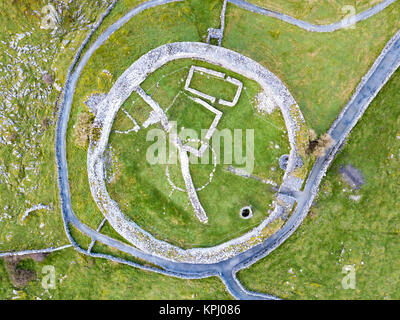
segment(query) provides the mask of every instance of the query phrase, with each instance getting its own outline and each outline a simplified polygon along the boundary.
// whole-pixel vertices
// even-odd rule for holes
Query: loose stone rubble
[[[276,103],[271,96],[268,95],[264,92],[260,92],[256,97],[256,107],[257,111],[261,113],[261,114],[265,113],[270,114],[277,108],[277,104]]]
[[[48,174],[48,165],[52,166],[53,160],[47,156],[53,147],[53,137],[45,132],[53,131],[57,111],[55,107],[55,102],[61,88],[61,81],[59,77],[65,75],[59,66],[68,61],[68,57],[74,50],[74,39],[79,38],[93,27],[94,22],[110,0],[96,0],[97,10],[86,10],[85,5],[86,1],[68,0],[70,1],[52,1],[52,5],[59,11],[69,12],[74,17],[69,21],[61,20],[54,30],[44,31],[40,29],[42,14],[37,11],[26,10],[24,14],[26,20],[6,30],[1,30],[0,50],[2,54],[0,61],[0,151],[9,153],[7,157],[0,157],[0,184],[7,187],[15,193],[15,201],[10,201],[9,197],[0,197],[0,222],[3,215],[2,209],[7,206],[7,212],[14,214],[1,223],[10,225],[26,222],[34,209],[25,211],[26,207],[30,207],[40,200],[41,195],[47,191],[47,184],[41,184],[39,177]],[[43,238],[51,235],[50,227],[41,230]],[[25,5],[7,3],[8,6],[16,6],[15,10],[21,10]],[[32,7],[41,6],[38,1]],[[7,14],[8,10],[4,10],[3,14]],[[3,0],[2,5],[6,6]]]
[[[88,107],[91,113],[95,116],[96,116],[97,112],[97,107],[100,103],[106,96],[106,94],[102,93],[104,94],[92,94],[85,102],[85,103]]]

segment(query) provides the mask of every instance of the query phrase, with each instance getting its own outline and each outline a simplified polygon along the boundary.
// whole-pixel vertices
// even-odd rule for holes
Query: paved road
[[[81,51],[90,38],[86,39],[70,69],[65,88],[63,101],[60,111],[56,131],[56,158],[62,211],[65,228],[71,242],[79,252],[93,256],[109,259],[144,269],[182,278],[201,278],[211,276],[220,276],[233,296],[240,299],[272,299],[276,297],[247,291],[239,282],[235,275],[237,271],[254,263],[265,256],[285,241],[297,228],[306,216],[311,205],[323,176],[346,137],[366,108],[388,79],[400,64],[400,40],[396,41],[393,46],[384,53],[384,58],[375,65],[366,82],[344,110],[342,118],[335,123],[331,130],[331,134],[338,141],[327,156],[318,159],[313,168],[306,183],[304,191],[297,199],[298,203],[296,209],[282,229],[263,243],[247,251],[232,258],[216,264],[197,264],[177,263],[141,252],[133,247],[99,233],[80,222],[72,211],[68,177],[68,171],[66,155],[66,134],[71,107],[76,84],[85,65],[93,53],[107,40],[110,35],[136,15],[146,9],[176,1],[172,0],[152,0],[139,5],[111,26],[95,41],[78,62]],[[114,247],[133,256],[147,261],[162,268],[160,269],[136,264],[132,262],[105,255],[90,253],[79,247],[72,237],[69,228],[70,224],[95,240]]]
[[[386,0],[358,14],[352,19],[345,19],[339,22],[327,25],[317,25],[306,22],[281,13],[270,10],[256,5],[248,2],[244,0],[229,0],[227,1],[249,11],[256,13],[261,14],[281,20],[311,32],[318,32],[322,33],[327,32],[332,32],[338,30],[343,29],[352,25],[356,23],[367,19],[378,13],[397,0]]]

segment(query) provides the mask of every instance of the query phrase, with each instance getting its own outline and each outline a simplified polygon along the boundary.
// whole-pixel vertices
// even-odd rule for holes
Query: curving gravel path
[[[264,15],[278,19],[301,28],[307,31],[323,33],[328,32],[333,32],[338,30],[347,28],[359,22],[367,19],[373,16],[383,10],[397,0],[386,0],[358,14],[352,19],[344,19],[341,21],[332,24],[324,25],[317,25],[306,22],[292,17],[288,15],[270,10],[256,5],[248,2],[244,0],[228,0],[228,2],[234,4],[243,9],[256,13]]]
[[[298,204],[294,212],[282,229],[261,244],[239,255],[216,264],[200,264],[178,263],[170,261],[141,252],[133,247],[98,233],[80,222],[72,211],[68,177],[66,154],[66,134],[69,116],[76,84],[82,70],[94,51],[103,44],[112,33],[137,14],[146,9],[177,1],[171,0],[152,0],[139,5],[115,23],[100,36],[86,52],[77,64],[81,54],[92,34],[85,40],[70,68],[65,88],[64,99],[60,111],[56,131],[56,157],[62,212],[66,232],[71,242],[77,251],[96,257],[104,258],[147,270],[182,278],[201,278],[211,276],[220,276],[230,293],[238,299],[273,299],[273,296],[250,292],[242,287],[236,277],[236,272],[241,269],[247,267],[264,257],[281,244],[293,233],[305,218],[316,194],[320,183],[328,168],[349,133],[370,103],[400,64],[400,32],[391,40],[360,85],[355,94],[332,127],[330,132],[337,142],[326,156],[318,159],[313,168],[306,183],[303,193],[297,198]],[[79,247],[70,234],[69,228],[70,224],[89,236],[94,240],[114,247],[135,257],[148,261],[159,267],[149,267],[106,255],[90,253]],[[378,5],[367,12],[359,21],[367,18],[383,9],[382,5]],[[285,15],[279,15],[281,20],[291,23]],[[228,1],[237,4],[245,4],[245,2],[237,0]],[[302,22],[308,28],[313,25]],[[386,6],[393,2],[393,1],[385,1]],[[106,14],[111,10],[114,2]],[[331,31],[335,31],[333,26]]]

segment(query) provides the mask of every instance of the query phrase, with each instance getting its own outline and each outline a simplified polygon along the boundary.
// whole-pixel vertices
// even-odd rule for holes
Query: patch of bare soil
[[[40,262],[44,260],[48,254],[37,253],[39,254],[32,254],[21,256],[12,256],[3,258],[5,263],[5,268],[7,272],[11,282],[12,282],[13,286],[18,288],[23,287],[33,280],[37,278],[36,271],[27,269],[20,266],[20,262],[29,259],[31,259],[37,262]]]

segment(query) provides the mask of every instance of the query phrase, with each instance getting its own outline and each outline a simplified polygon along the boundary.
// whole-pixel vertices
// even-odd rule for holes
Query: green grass
[[[21,130],[16,142],[23,157],[16,163],[20,166],[13,170],[12,163],[17,162],[12,154],[15,148],[2,145],[0,149],[0,164],[5,165],[7,171],[11,171],[11,179],[9,184],[0,183],[0,201],[1,215],[5,214],[3,208],[8,205],[8,213],[12,218],[0,221],[0,251],[44,248],[65,244],[67,240],[63,227],[59,205],[54,155],[55,103],[59,92],[53,90],[46,102],[31,99],[12,102],[19,105],[18,114],[23,121],[17,123]],[[100,259],[87,258],[70,249],[50,255],[43,263],[33,262],[38,278],[23,289],[17,289],[19,297],[23,299],[48,299],[52,298],[65,299],[172,299],[178,296],[188,299],[211,299],[217,297],[224,299],[230,298],[221,281],[215,278],[203,280],[185,281],[138,270],[131,267],[116,264]],[[48,48],[51,38],[50,33],[39,29],[41,18],[31,14],[35,10],[40,12],[46,1],[17,1],[10,5],[0,4],[0,29],[8,31],[0,34],[0,39],[6,41],[13,34],[36,28],[31,37],[20,42]],[[61,52],[49,50],[45,57],[57,67],[56,82],[62,85],[76,49],[88,32],[83,30],[79,32],[69,33],[64,37],[76,41]],[[32,176],[32,183],[25,183],[29,187],[37,185],[38,189],[25,194],[18,192],[21,178],[28,170],[22,168],[33,159],[41,163],[38,176]],[[38,150],[38,157],[22,151],[28,140],[32,143],[29,133],[34,126],[39,124],[47,116],[51,121],[50,127],[43,132],[34,147]],[[41,270],[44,265],[54,265],[56,269],[57,290],[46,292],[41,286]],[[0,299],[11,299],[16,296],[13,292],[13,288],[3,264],[0,258]],[[37,203],[51,204],[54,210],[50,211],[41,210],[33,213],[28,217],[25,224],[20,225],[20,219],[25,209]],[[27,81],[33,84],[39,81],[39,76],[35,70],[23,69],[29,76]],[[37,58],[37,61],[44,70],[48,70],[49,63]],[[103,233],[115,236],[115,231],[106,225]],[[11,63],[7,55],[2,55],[1,62]],[[57,38],[55,44],[56,49],[64,38]],[[30,5],[29,11],[22,13],[23,7]],[[86,162],[86,157],[79,159],[79,165]],[[84,11],[91,9],[90,5],[83,5]],[[102,12],[97,8],[95,12],[96,16]],[[10,87],[14,82],[5,83]],[[81,180],[77,179],[74,182],[79,184]],[[88,241],[82,237],[82,242]],[[43,222],[44,228],[39,227]],[[30,260],[29,267],[33,267]],[[29,111],[26,106],[32,107]],[[17,77],[11,81],[17,81]],[[12,50],[7,51],[12,54]]]
[[[393,5],[371,18],[358,24],[354,30],[343,30],[330,33],[312,33],[278,20],[242,10],[232,5],[228,5],[227,14],[227,21],[223,45],[241,53],[261,63],[281,79],[287,86],[297,102],[309,126],[315,129],[318,134],[324,133],[330,126],[343,107],[347,103],[361,79],[372,65],[389,39],[400,29],[400,20],[396,18],[400,15],[400,2],[395,2]]]
[[[274,194],[269,187],[254,180],[245,181],[242,188],[238,185],[243,179],[226,172],[222,167],[217,170],[214,179],[222,182],[214,182],[199,195],[207,210],[215,212],[209,217],[213,222],[214,228],[207,228],[199,223],[188,203],[187,195],[175,191],[173,197],[177,203],[171,206],[168,197],[170,191],[165,175],[165,166],[157,168],[153,166],[149,167],[142,155],[150,144],[145,145],[146,136],[145,132],[135,136],[134,132],[130,136],[119,135],[114,139],[122,145],[125,153],[121,155],[121,171],[118,175],[119,180],[108,187],[112,196],[120,205],[123,211],[147,230],[151,231],[154,235],[184,246],[197,245],[211,245],[225,241],[246,231],[258,224],[266,215]],[[154,48],[167,42],[180,40],[200,41],[197,31],[201,22],[197,19],[189,19],[185,17],[178,19],[170,26],[168,22],[152,24],[148,32],[149,38],[135,36],[134,31],[148,24],[149,19],[158,22],[168,9],[173,13],[197,2],[194,1],[165,7],[159,11],[142,12],[115,34],[96,52],[84,70],[76,91],[67,141],[67,153],[70,172],[70,180],[78,183],[71,183],[71,189],[73,208],[83,222],[94,228],[101,222],[102,218],[93,200],[80,201],[81,195],[90,193],[87,180],[85,160],[86,151],[75,146],[73,142],[73,126],[79,113],[86,109],[83,103],[90,94],[96,92],[107,92],[113,83],[123,71],[141,55]],[[248,128],[255,129],[255,144],[261,147],[256,149],[256,162],[254,174],[279,181],[282,173],[270,171],[272,166],[278,167],[278,157],[289,150],[285,132],[278,129],[284,126],[278,115],[273,115],[272,119],[255,114],[254,110],[250,107],[251,101],[259,89],[249,86],[250,93],[243,92],[242,104],[249,104],[245,109],[237,108],[239,113],[233,113],[221,121],[219,128]],[[163,106],[169,106],[177,92],[177,84],[183,86],[182,79],[186,78],[190,63],[186,62],[154,72],[141,86],[150,93],[154,93],[153,98]],[[137,100],[133,96],[122,106],[135,117],[140,125],[145,120],[149,107]],[[237,195],[235,200],[226,207],[223,203],[216,207],[219,201],[218,195],[229,190],[221,186],[224,178],[231,187],[229,191]],[[247,221],[238,219],[239,209],[250,202],[255,204],[255,218]],[[122,111],[116,120],[117,130],[128,130],[131,125]],[[206,183],[211,169],[210,165],[197,168],[200,184]],[[176,72],[155,91],[155,84],[162,76],[172,72]],[[192,122],[192,126],[205,129],[205,125]],[[193,120],[193,114],[187,114],[183,121]],[[112,73],[112,78],[100,72],[105,69]],[[175,170],[178,184],[181,176],[180,170]],[[220,91],[222,99],[226,96],[226,91]],[[264,127],[271,132],[268,136],[262,136],[266,133]],[[170,112],[174,113],[175,105],[170,108]],[[249,192],[253,188],[257,188],[258,192]],[[275,149],[275,144],[281,146],[280,150]],[[122,59],[126,52],[131,54]],[[266,149],[273,153],[261,152]],[[158,33],[159,37],[149,36]],[[188,231],[195,227],[196,232]],[[132,135],[139,143],[131,139]],[[226,214],[217,214],[221,210]],[[166,27],[170,32],[163,32]],[[199,108],[200,113],[205,109]]]
[[[132,299],[174,299],[178,298],[183,299],[231,299],[220,280],[214,277],[200,280],[182,280],[136,269],[131,267],[81,255],[71,249],[67,249],[61,252],[53,253],[42,262],[31,262],[28,266],[36,271],[37,279],[31,282],[25,287],[21,289],[14,289],[4,268],[4,261],[0,258],[0,298],[5,299],[11,299],[18,295],[21,299],[79,299],[99,299],[103,300]],[[43,289],[41,284],[43,279],[42,268],[49,265],[54,266],[56,278],[56,289]],[[12,291],[17,290],[17,294]]]
[[[46,86],[41,78],[41,70],[46,71],[53,75],[57,84],[62,85],[66,71],[79,44],[88,31],[87,26],[73,19],[72,15],[77,9],[78,4],[72,3],[69,8],[64,10],[59,30],[52,36],[51,31],[40,29],[42,17],[39,13],[48,2],[41,0],[23,0],[0,3],[0,27],[2,31],[0,35],[0,50],[5,53],[1,57],[2,66],[12,65],[11,71],[0,71],[0,91],[6,93],[21,82],[18,93],[28,90],[29,93],[22,97],[15,96],[9,100],[11,107],[1,107],[1,138],[10,138],[9,144],[0,144],[0,171],[9,173],[9,178],[5,179],[3,173],[0,182],[0,250],[42,248],[61,245],[67,243],[59,207],[54,150],[54,134],[56,115],[56,102],[59,97],[59,92]],[[102,11],[90,1],[81,12],[89,22],[93,22]],[[25,210],[39,203],[51,206],[51,211],[41,210],[32,212],[24,222],[20,221]],[[16,43],[16,35],[25,33],[25,37],[19,40],[15,48],[11,44],[13,38]],[[65,50],[61,49],[62,41],[72,41],[65,45]],[[4,119],[11,120],[12,125],[5,125]],[[28,45],[32,47],[32,51],[23,51]],[[0,103],[5,103],[5,98],[2,94]],[[56,6],[61,2],[56,1],[52,3]],[[78,31],[70,30],[77,27]],[[31,34],[27,35],[28,30]]]
[[[398,266],[399,226],[397,195],[399,191],[399,140],[394,137],[399,136],[399,73],[395,77],[375,101],[351,136],[349,143],[335,162],[323,184],[318,202],[301,228],[283,246],[239,276],[247,287],[291,299],[302,298],[400,298]],[[287,86],[299,104],[308,123],[319,133],[326,131],[386,43],[400,27],[399,15],[400,6],[397,2],[376,16],[357,25],[356,30],[344,30],[329,34],[308,33],[280,21],[252,14],[228,4],[227,21],[224,46],[242,53],[259,62],[277,75]],[[55,103],[59,93],[53,89],[46,101],[30,98],[11,101],[18,109],[18,126],[20,130],[15,141],[15,147],[4,145],[0,146],[0,163],[10,175],[9,183],[0,183],[0,215],[4,216],[6,204],[11,217],[0,221],[0,251],[40,248],[66,243],[59,206],[54,155]],[[85,69],[76,93],[68,134],[67,149],[73,208],[84,222],[95,229],[103,219],[91,197],[86,174],[86,151],[73,145],[72,128],[79,113],[86,110],[83,102],[89,92],[107,92],[114,82],[131,63],[149,50],[165,43],[177,41],[204,41],[208,26],[218,27],[221,2],[193,0],[166,6],[144,12],[131,21],[98,50]],[[42,263],[30,262],[28,267],[36,270],[39,278],[18,292],[21,298],[99,299],[230,299],[221,282],[217,278],[189,281],[176,279],[84,256],[69,249],[51,255]],[[31,37],[21,40],[20,45],[33,44],[50,50],[41,57],[33,55],[43,71],[53,68],[57,84],[64,84],[67,70],[77,49],[87,34],[87,29],[70,32],[73,21],[64,20],[66,32],[57,36],[52,45],[50,32],[39,29],[41,18],[35,15],[48,2],[33,0],[0,4],[0,27],[7,32],[0,33],[0,40],[9,41],[12,35],[35,28]],[[342,1],[315,2],[312,9],[307,10],[308,2],[275,0],[264,5],[314,23],[335,22],[344,16],[341,11]],[[358,204],[349,199],[350,191],[342,192],[345,187],[338,174],[339,165],[351,163],[361,169],[368,183],[358,192],[363,197]],[[94,39],[118,18],[142,1],[121,0],[96,33]],[[41,287],[41,267],[54,264],[57,275],[57,289],[46,294]],[[357,272],[357,291],[341,289],[342,267],[347,264],[355,264]],[[0,298],[10,299],[15,295],[2,261],[0,259]],[[23,226],[19,220],[27,208],[37,203],[52,204],[53,211],[39,211],[31,214]],[[23,67],[28,85],[40,82],[40,74],[35,70]],[[50,126],[40,130],[39,136],[33,137],[30,133],[34,125],[40,125],[45,118],[50,118]],[[135,115],[139,123],[145,120],[148,109],[135,103]],[[94,20],[101,12],[91,2],[82,8]],[[166,84],[154,97],[170,99],[175,96]],[[10,88],[18,79],[18,75],[7,78],[1,73],[2,88]],[[32,161],[40,162],[40,171],[26,180]],[[107,223],[102,232],[121,239]],[[130,129],[126,117],[115,122],[122,128]],[[364,1],[357,6],[358,12],[370,6],[372,1]],[[3,55],[0,61],[5,64],[16,63],[7,55]],[[24,152],[28,142],[34,143],[34,153]],[[75,236],[86,246],[89,241],[76,232]],[[60,50],[61,40],[75,40]],[[105,68],[112,73],[111,79],[100,72]],[[109,249],[96,245],[95,250],[106,253]],[[25,186],[27,190],[37,185],[37,189],[23,193],[20,188]],[[13,153],[14,149],[21,153],[21,159]],[[267,172],[260,166],[258,174]],[[296,275],[287,273],[291,267]],[[1,51],[7,48],[0,42]],[[78,8],[71,6],[71,14]],[[18,54],[8,49],[11,55]]]
[[[201,138],[202,134],[202,130],[206,130],[211,127],[212,124],[216,115],[205,108],[201,105],[191,100],[188,95],[184,94],[180,94],[176,100],[171,106],[166,114],[169,120],[176,123],[176,128],[179,132],[181,128],[189,129],[194,131],[196,137]],[[182,139],[186,139],[183,136]]]
[[[199,21],[199,16],[188,15],[184,14],[172,22],[167,19],[178,11],[184,12],[188,9],[192,11],[201,6],[199,1],[193,1],[194,4],[180,3],[164,6],[155,10],[148,10],[141,13],[114,34],[110,38],[104,45],[97,50],[84,69],[78,84],[71,113],[71,117],[67,137],[67,156],[70,172],[69,177],[71,181],[80,183],[70,183],[73,208],[83,222],[94,228],[101,222],[102,218],[94,201],[90,197],[89,201],[80,201],[82,195],[90,194],[86,169],[86,151],[75,146],[73,140],[73,126],[79,113],[88,109],[83,103],[89,95],[95,92],[108,92],[115,80],[136,60],[148,51],[168,42],[183,41],[200,41],[198,31],[202,24],[207,24],[209,19],[218,15],[203,16],[204,20]],[[113,17],[119,17],[132,6],[137,5],[138,1],[134,2],[119,1],[115,8],[103,27],[102,30],[113,21]],[[139,123],[147,118],[145,111],[149,108],[142,104],[142,119],[138,119]],[[105,75],[101,70],[107,70],[111,73],[112,77]],[[136,30],[142,30],[138,34]],[[75,167],[77,170],[70,169]]]
[[[400,291],[398,286],[400,259],[398,253],[400,242],[400,223],[398,195],[400,191],[400,139],[395,137],[400,136],[400,74],[398,70],[394,76],[378,95],[350,136],[344,148],[334,162],[322,184],[318,199],[304,223],[291,238],[269,256],[248,269],[240,272],[239,277],[248,288],[277,295],[289,299],[400,299]],[[360,169],[367,182],[359,191],[353,191],[342,181],[339,171],[340,165],[351,164]],[[346,265],[354,265],[356,270],[356,290],[344,290],[340,284],[344,275],[341,268]],[[357,202],[348,198],[352,195],[361,195],[361,200]],[[289,273],[290,268],[295,275]]]
[[[220,150],[214,150],[220,155],[212,183],[197,193],[209,217],[208,225],[201,224],[196,218],[186,193],[175,191],[171,194],[172,190],[165,173],[167,168],[165,164],[148,164],[147,153],[154,143],[147,138],[152,129],[161,127],[157,125],[126,135],[111,133],[110,143],[117,156],[120,168],[117,180],[108,186],[111,197],[118,202],[123,212],[146,230],[149,230],[157,237],[185,247],[196,246],[211,246],[225,241],[232,237],[238,236],[258,224],[267,217],[267,211],[275,195],[270,186],[252,179],[244,179],[226,171],[227,166],[231,164],[242,169],[244,164],[238,163],[234,157],[232,162],[224,153],[228,142],[221,138]],[[233,108],[215,105],[223,114],[217,130],[229,129],[230,134],[234,135],[233,129],[242,130],[243,134],[240,144],[244,155],[248,154],[252,159],[251,149],[246,150],[246,130],[254,130],[255,161],[253,174],[265,179],[270,179],[280,183],[283,173],[279,168],[278,160],[281,155],[289,152],[288,140],[283,119],[278,110],[270,116],[257,113],[253,101],[256,94],[261,90],[257,84],[235,74],[217,68],[221,71],[244,82],[245,89],[237,105]],[[196,137],[200,139],[200,130],[209,128],[214,115],[203,107],[195,104],[186,104],[178,98],[188,95],[184,92],[184,79],[192,63],[210,68],[216,68],[204,63],[183,60],[167,64],[149,77],[142,86],[150,93],[158,82],[158,86],[152,97],[163,107],[170,106],[167,114],[171,120],[176,120],[179,132],[181,127],[193,129],[197,132]],[[212,156],[209,151],[202,158],[209,156],[209,161],[191,165],[191,172],[195,185],[198,189],[209,181],[209,176],[213,169]],[[173,183],[178,187],[185,189],[180,163],[167,166]],[[136,108],[139,104],[139,117],[142,117],[142,103],[136,99],[124,104],[125,109],[136,119]],[[252,204],[254,216],[251,220],[239,219],[240,208]],[[123,125],[124,129],[128,128],[123,119],[128,118],[120,109],[113,130],[122,130],[118,125]],[[213,92],[217,97],[226,92],[224,82],[214,82]],[[216,146],[213,138],[209,143]],[[202,90],[209,93],[208,87]]]
[[[384,0],[317,0],[306,0],[302,1],[296,0],[247,0],[250,2],[271,10],[277,11],[311,23],[320,24],[327,24],[337,22],[345,18],[348,14],[353,13],[346,10],[345,6],[353,6],[358,14],[359,13],[383,1]]]
[[[87,258],[70,249],[52,254],[43,262],[33,264],[39,278],[22,289],[17,289],[19,297],[23,299],[48,299],[52,298],[65,299],[156,299],[172,299],[178,297],[189,299],[210,299],[215,298],[230,299],[230,295],[225,290],[222,282],[215,278],[203,280],[187,281],[167,277],[98,259]],[[54,137],[55,103],[58,94],[54,89],[46,103],[32,99],[20,101],[19,114],[24,121],[18,124],[22,129],[16,140],[21,152],[28,139],[28,132],[46,116],[50,118],[50,127],[44,131],[37,143],[40,156],[32,157],[40,163],[40,174],[32,178],[32,183],[26,186],[39,186],[35,191],[25,194],[18,194],[19,180],[25,170],[17,167],[11,175],[10,184],[0,184],[0,199],[1,215],[5,214],[3,208],[8,204],[11,218],[0,221],[0,251],[31,249],[65,244],[67,240],[64,231],[59,207],[54,152]],[[8,32],[0,34],[1,40],[7,40],[15,33],[37,28],[30,39],[19,42],[48,47],[51,39],[50,32],[37,30],[41,19],[29,12],[34,10],[39,11],[45,3],[41,1],[20,1],[10,5],[1,4],[0,27]],[[49,51],[45,57],[57,67],[56,82],[62,85],[76,49],[83,39],[87,31],[70,33],[65,37],[76,41],[61,52]],[[54,265],[56,269],[57,290],[46,292],[41,286],[41,270],[44,265]],[[0,258],[0,298],[11,299],[16,296],[13,292],[13,288],[3,264]],[[54,210],[48,212],[43,210],[31,213],[24,226],[18,224],[25,209],[37,203],[51,204]],[[7,171],[12,170],[15,159],[12,155],[14,149],[10,146],[0,146],[1,165],[5,165]],[[24,69],[29,75],[28,81],[33,84],[39,81],[38,75],[34,70]],[[32,158],[28,153],[22,152],[21,164],[29,163]],[[106,224],[103,233],[115,236],[115,232]],[[22,13],[22,7],[29,2],[32,10],[25,14]],[[47,70],[49,63],[37,58],[42,68]],[[115,8],[120,12],[126,10],[125,3]],[[10,63],[8,56],[2,55],[2,63]],[[85,175],[76,178],[74,184],[80,184]],[[86,156],[79,158],[79,166],[86,162]],[[63,38],[58,38],[55,43],[56,49]],[[84,11],[91,8],[91,6],[83,6]],[[96,15],[101,13],[97,8]],[[16,76],[12,81],[19,80]],[[14,82],[8,82],[9,87]],[[28,267],[34,267],[31,262]],[[45,226],[40,228],[42,222]],[[27,110],[28,105],[31,111]]]
[[[235,85],[225,81],[222,79],[216,77],[201,73],[196,71],[194,72],[190,87],[194,89],[198,90],[202,92],[206,92],[210,95],[228,101],[232,101],[238,88]]]

